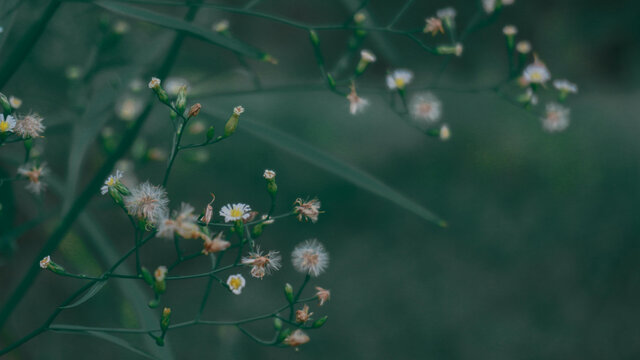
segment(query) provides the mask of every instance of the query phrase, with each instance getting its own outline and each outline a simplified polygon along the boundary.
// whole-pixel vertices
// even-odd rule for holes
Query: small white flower
[[[555,103],[550,103],[546,105],[546,116],[542,120],[543,128],[549,132],[559,132],[565,130],[569,126],[570,120],[570,109],[559,104]]]
[[[496,4],[496,0],[482,0],[482,4],[484,9],[487,14],[490,14],[494,12],[495,10]]]
[[[310,339],[308,335],[301,330],[297,329],[292,333],[284,339],[283,343],[291,347],[297,347],[306,343],[310,341]]]
[[[158,78],[154,77],[153,76],[148,84],[148,87],[151,89],[153,89],[160,86],[161,84],[161,80]]]
[[[549,71],[543,62],[536,58],[534,62],[526,67],[523,72],[523,77],[528,83],[539,84],[543,84],[551,79],[551,75]]]
[[[578,92],[578,88],[576,84],[572,83],[567,80],[563,79],[559,80],[554,80],[553,83],[554,87],[558,90],[562,92],[569,93],[576,93]]]
[[[440,140],[445,141],[449,140],[451,133],[449,127],[445,124],[443,125],[442,125],[439,132],[439,136]]]
[[[114,33],[118,35],[122,35],[128,32],[130,28],[129,24],[126,22],[121,20],[119,21],[118,21],[114,24],[113,29]]]
[[[523,54],[527,54],[531,51],[532,47],[530,42],[525,40],[521,40],[523,41],[519,41],[516,45],[516,49],[519,53]]]
[[[48,268],[49,264],[51,263],[51,259],[50,256],[47,256],[40,260],[39,264],[42,269],[44,269]]]
[[[119,182],[123,175],[123,174],[120,170],[116,170],[116,174],[115,175],[111,175],[105,180],[104,184],[101,188],[101,194],[104,195],[113,187]]]
[[[164,87],[168,94],[174,96],[176,96],[180,90],[181,86],[187,86],[188,89],[189,85],[186,79],[182,78],[175,77],[173,78],[169,78],[165,80],[165,85]]]
[[[123,198],[125,206],[130,215],[137,217],[139,219],[144,219],[156,226],[162,219],[167,217],[169,201],[165,190],[160,186],[151,185],[148,181],[137,186],[132,189],[130,195],[126,196]]]
[[[369,50],[363,49],[360,54],[361,54],[361,59],[369,63],[372,63],[376,61],[376,56]]]
[[[292,253],[292,260],[294,268],[299,272],[311,275],[316,277],[326,270],[329,264],[329,255],[322,244],[315,239],[310,239],[300,244],[295,247]]]
[[[402,90],[405,86],[411,82],[413,77],[413,73],[409,70],[403,69],[398,69],[387,75],[386,80],[388,88],[392,90],[397,89]]]
[[[13,131],[16,125],[16,121],[14,117],[11,115],[9,115],[5,118],[4,114],[0,114],[0,133],[3,133]]]
[[[242,291],[246,284],[246,282],[244,278],[241,274],[238,274],[234,275],[230,275],[227,280],[227,284],[232,292],[236,295],[240,295]]]
[[[527,88],[524,99],[527,102],[534,106],[538,104],[538,97],[533,91],[530,87],[528,88]]]
[[[422,120],[428,123],[432,123],[438,121],[442,114],[442,103],[433,93],[428,92],[418,94],[413,97],[410,103],[410,112],[414,119],[418,120]]]
[[[45,130],[45,126],[42,124],[43,118],[37,114],[31,113],[18,120],[15,127],[15,133],[19,135],[24,138],[35,138],[40,137],[42,132]]]
[[[12,108],[15,109],[19,109],[23,103],[21,99],[14,96],[10,96],[9,98],[9,102]]]
[[[230,24],[228,20],[224,19],[214,24],[213,23],[212,29],[216,32],[223,32],[229,29]]]
[[[116,113],[119,118],[126,121],[131,121],[137,118],[143,109],[143,102],[138,99],[131,97],[125,97],[120,100],[116,105]]]
[[[505,25],[507,26],[503,27],[503,33],[507,36],[515,36],[517,33],[517,28],[513,25]]]
[[[452,25],[457,13],[455,9],[451,7],[447,7],[439,10],[436,12],[436,16],[441,19],[448,21],[449,21]]]
[[[234,114],[236,115],[240,115],[246,110],[242,107],[244,106],[236,106],[234,109]]]
[[[154,275],[154,277],[157,282],[161,282],[165,280],[168,270],[166,266],[160,266],[155,270]]]
[[[251,216],[251,210],[250,206],[242,203],[237,203],[235,204],[227,204],[220,210],[219,214],[225,218],[225,222],[247,219]]]
[[[268,180],[271,180],[275,178],[276,174],[276,172],[275,171],[266,169],[263,174],[263,177]]]

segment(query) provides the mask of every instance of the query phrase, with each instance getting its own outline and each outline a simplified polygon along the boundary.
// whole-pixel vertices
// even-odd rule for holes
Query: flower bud
[[[281,319],[279,318],[275,318],[274,321],[274,326],[275,330],[279,330],[281,329],[283,324]]]
[[[118,190],[114,187],[110,187],[109,190],[109,194],[116,204],[120,206],[124,206],[124,204],[122,196]]]
[[[150,300],[148,303],[149,308],[156,308],[159,304],[159,300],[157,299],[152,299],[154,300]]]
[[[319,328],[323,326],[327,320],[328,318],[328,316],[325,316],[315,321],[312,325],[313,328]]]
[[[188,118],[198,116],[199,113],[202,107],[203,106],[199,103],[196,103],[190,107],[190,109],[187,115]]]
[[[359,62],[356,68],[356,75],[361,75],[365,70],[369,63],[372,63],[376,61],[376,57],[371,51],[367,50],[362,50],[361,53],[361,57]]]
[[[240,114],[244,113],[244,108],[241,106],[237,106],[236,108],[235,106],[233,113],[225,125],[224,133],[225,137],[227,137],[231,135],[236,131],[238,124]]]
[[[163,333],[167,331],[169,327],[171,313],[171,309],[167,307],[166,306],[163,310],[161,320],[161,328],[163,332]]]
[[[177,97],[176,102],[176,108],[180,114],[183,114],[186,108],[187,94],[187,89],[186,85],[184,85],[179,88]]]
[[[314,30],[310,30],[309,33],[310,39],[313,45],[318,45],[319,43],[319,39],[317,34]]]
[[[293,298],[293,286],[292,288],[291,284],[287,283],[285,286],[284,290],[285,296],[287,300],[289,303],[293,303],[294,299]]]
[[[12,110],[12,108],[9,101],[5,95],[1,93],[0,94],[0,105],[2,108],[5,115],[11,114]]]
[[[151,274],[149,270],[145,267],[141,267],[141,274],[143,279],[149,286],[153,286],[154,282],[153,276]]]
[[[461,56],[463,52],[463,45],[460,43],[458,43],[454,45],[441,45],[436,48],[436,50],[438,54],[445,55],[450,55]]]
[[[207,129],[206,138],[207,141],[211,141],[213,138],[215,134],[215,130],[213,126],[210,126],[208,130]]]

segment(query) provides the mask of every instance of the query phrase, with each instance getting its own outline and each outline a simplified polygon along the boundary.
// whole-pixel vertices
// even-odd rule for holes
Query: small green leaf
[[[90,299],[94,296],[106,285],[107,281],[98,281],[79,299],[75,302],[69,305],[58,307],[61,309],[68,309],[76,307],[82,304]]]
[[[96,1],[95,4],[115,13],[148,22],[163,27],[184,32],[194,37],[210,43],[230,50],[249,57],[260,59],[264,59],[267,54],[249,45],[239,41],[233,38],[224,36],[210,30],[206,30],[197,26],[191,24],[183,20],[152,11],[122,3],[118,3],[110,1]]]

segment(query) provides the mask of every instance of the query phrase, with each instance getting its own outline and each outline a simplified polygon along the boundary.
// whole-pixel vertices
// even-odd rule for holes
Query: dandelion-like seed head
[[[235,204],[228,204],[222,207],[219,214],[225,218],[225,222],[240,220],[244,220],[248,219],[251,215],[251,209],[249,205],[241,203],[237,203]]]
[[[17,121],[15,127],[14,132],[24,138],[35,138],[40,137],[42,132],[45,130],[45,126],[42,124],[43,118],[35,113],[30,113]]]
[[[3,133],[13,131],[16,125],[16,121],[14,117],[11,115],[7,115],[5,119],[4,114],[0,114],[0,133]]]
[[[265,171],[264,169],[263,177],[268,180],[271,180],[275,178],[276,174],[276,172],[272,170],[266,169]]]
[[[570,81],[563,79],[553,80],[553,84],[556,89],[562,92],[569,93],[577,93],[578,91],[578,86],[575,84],[570,82]]]
[[[151,185],[148,181],[137,186],[132,189],[130,195],[124,197],[124,203],[126,208],[130,215],[137,217],[139,219],[144,219],[153,225],[157,225],[161,219],[166,218],[168,213],[168,205],[169,201],[165,190],[160,186]]]
[[[423,31],[425,33],[431,33],[433,37],[434,36],[439,32],[444,34],[444,30],[442,22],[443,21],[439,18],[435,17],[425,18],[426,25]]]
[[[223,239],[224,233],[220,232],[212,239],[206,236],[203,246],[202,254],[207,255],[215,253],[226,250],[231,244],[227,241]]]
[[[10,96],[9,98],[9,102],[12,108],[15,109],[19,109],[21,106],[23,102],[21,99],[14,96]]]
[[[39,264],[42,269],[47,269],[51,262],[51,260],[50,256],[46,256],[41,260],[40,260]]]
[[[546,106],[546,114],[542,121],[543,127],[546,131],[551,132],[559,132],[565,130],[569,126],[570,122],[570,109],[559,104],[555,103],[548,103]]]
[[[288,336],[287,336],[283,342],[285,344],[292,347],[297,347],[306,343],[310,341],[310,339],[308,335],[303,331],[299,329],[297,329],[292,333]]]
[[[313,315],[313,312],[309,312],[309,305],[305,304],[302,309],[297,310],[295,314],[296,320],[296,322],[305,324],[304,323],[311,320],[311,315]]]
[[[316,239],[311,239],[304,242],[295,247],[292,253],[292,260],[294,267],[297,271],[317,277],[323,272],[325,271],[329,264],[329,255],[322,244]]]
[[[376,57],[370,50],[364,49],[362,49],[360,55],[361,53],[361,59],[369,63],[372,63],[376,61]]]
[[[115,175],[109,175],[109,177],[105,180],[104,184],[101,188],[101,194],[104,195],[112,188],[118,184],[123,175],[122,171],[118,170],[117,169]]]
[[[246,282],[244,278],[241,274],[237,274],[235,275],[230,275],[227,280],[227,286],[228,284],[230,290],[236,295],[240,295],[242,291],[246,284]]]
[[[437,122],[440,118],[442,114],[442,103],[434,94],[430,92],[416,94],[412,99],[409,106],[412,117],[416,120],[427,123],[427,124]]]
[[[17,171],[19,174],[28,178],[29,182],[26,187],[26,189],[33,193],[37,195],[41,193],[46,187],[46,183],[43,182],[41,178],[42,177],[47,175],[49,171],[45,162],[38,166],[32,163],[27,163],[27,164],[20,166]]]
[[[148,82],[148,86],[151,90],[152,89],[159,87],[161,85],[161,81],[160,79],[156,77],[152,77],[149,83]]]
[[[273,272],[279,270],[281,266],[281,262],[282,258],[278,251],[271,251],[264,253],[257,247],[254,252],[249,252],[248,256],[241,259],[242,264],[252,267],[251,274],[253,277],[262,279],[265,275],[269,275]]]
[[[386,80],[388,88],[392,90],[397,89],[401,90],[405,88],[405,86],[409,84],[413,78],[413,74],[410,70],[402,69],[398,69],[387,75]]]
[[[299,197],[294,204],[294,210],[297,215],[299,221],[305,220],[306,221],[312,221],[312,223],[316,223],[318,219],[320,212],[321,202],[316,198],[308,201],[304,201]]]

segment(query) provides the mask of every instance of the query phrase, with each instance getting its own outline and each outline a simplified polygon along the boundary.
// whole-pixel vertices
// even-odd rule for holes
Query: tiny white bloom
[[[427,123],[432,123],[438,121],[442,114],[442,103],[433,93],[429,92],[425,93],[421,93],[414,96],[411,101],[409,106],[411,114],[415,120],[421,120]]]
[[[496,5],[496,0],[482,0],[482,4],[484,9],[487,14],[490,14],[494,12]]]
[[[168,270],[166,266],[160,266],[155,270],[154,275],[154,277],[157,282],[161,282],[165,280]]]
[[[12,108],[14,109],[18,109],[20,108],[22,104],[22,100],[21,99],[14,96],[10,96],[9,98],[9,102]]]
[[[455,9],[451,7],[447,7],[439,10],[436,12],[436,16],[441,19],[446,20],[451,22],[455,19],[456,15],[457,14]]]
[[[120,170],[116,170],[116,174],[114,175],[109,175],[109,177],[105,180],[104,184],[101,188],[101,194],[104,195],[108,192],[110,188],[114,187],[119,181],[122,178],[123,174]]]
[[[526,67],[523,72],[523,78],[529,83],[539,84],[543,84],[551,79],[551,75],[549,71],[543,62],[536,58],[534,62]]]
[[[174,78],[169,78],[165,80],[165,85],[164,87],[168,94],[174,96],[176,96],[182,86],[187,86],[188,89],[189,85],[187,81],[187,80],[183,78],[173,77]]]
[[[48,268],[49,264],[51,263],[51,259],[50,256],[46,256],[42,260],[41,259],[39,264],[42,269],[44,269]]]
[[[369,104],[367,100],[358,96],[355,89],[355,85],[352,84],[350,93],[347,97],[349,104],[350,113],[353,115],[363,111]]]
[[[212,29],[217,32],[223,32],[229,29],[230,24],[228,20],[224,19],[214,24],[213,23]]]
[[[275,178],[276,174],[276,172],[272,170],[266,169],[264,172],[263,177],[268,180]]]
[[[29,182],[26,187],[26,189],[37,195],[41,193],[46,187],[46,183],[43,182],[41,178],[42,177],[47,175],[49,171],[45,163],[40,164],[42,165],[37,166],[31,163],[27,163],[19,167],[17,171],[19,174],[27,178],[28,178]]]
[[[523,54],[527,54],[531,51],[532,47],[530,42],[525,40],[521,40],[523,41],[519,41],[516,45],[516,49],[519,53]]]
[[[402,90],[406,85],[410,83],[413,78],[413,74],[410,70],[402,69],[398,69],[387,75],[386,80],[388,88],[392,90],[397,89]]]
[[[246,110],[242,107],[244,106],[236,106],[234,109],[234,113],[235,115],[239,115],[243,113]]]
[[[244,278],[241,274],[237,274],[235,275],[230,275],[227,280],[227,286],[228,284],[230,290],[236,295],[240,295],[242,291],[246,284],[246,282]]]
[[[546,105],[546,115],[542,120],[543,128],[549,132],[559,132],[565,130],[569,126],[570,120],[570,109],[559,104],[555,103],[550,103]]]
[[[148,84],[148,87],[152,89],[157,87],[160,86],[161,82],[162,81],[158,78],[154,77],[153,76]]]
[[[503,27],[503,33],[507,36],[515,36],[517,33],[517,28],[513,25],[505,25],[507,26]]]
[[[143,102],[138,99],[130,97],[127,97],[120,100],[116,105],[116,113],[119,118],[126,121],[131,121],[135,119],[140,114],[143,109]]]
[[[3,133],[13,131],[14,127],[15,129],[16,122],[15,118],[11,115],[9,115],[5,118],[4,114],[0,114],[0,132]]]
[[[317,239],[310,239],[300,244],[295,247],[292,253],[292,261],[295,269],[299,272],[311,275],[316,277],[326,270],[329,264],[329,255],[322,244]]]
[[[439,136],[440,140],[445,141],[449,140],[451,133],[449,127],[445,124],[443,125],[442,125],[439,132]]]
[[[567,80],[563,79],[559,79],[561,80],[554,80],[553,83],[554,87],[558,90],[562,92],[569,93],[576,93],[578,92],[578,88],[576,84],[572,83]]]
[[[219,214],[225,218],[225,222],[240,220],[249,218],[251,210],[250,206],[242,203],[237,203],[235,204],[228,204],[222,207]]]
[[[372,63],[376,61],[376,56],[369,50],[363,49],[361,52],[361,58],[362,60],[367,62]]]

